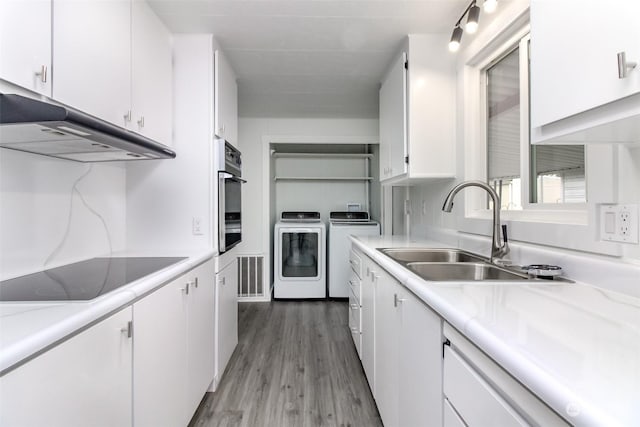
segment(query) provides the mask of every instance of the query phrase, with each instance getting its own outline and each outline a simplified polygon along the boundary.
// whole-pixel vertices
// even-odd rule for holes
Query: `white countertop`
[[[204,251],[194,254],[178,254],[188,258],[128,284],[102,296],[89,301],[53,302],[34,303],[30,302],[23,303],[7,302],[0,303],[0,373],[5,373],[13,367],[51,347],[89,326],[105,318],[196,266],[213,257],[213,251]],[[141,254],[127,254],[121,253],[117,256],[144,256]]]
[[[381,247],[448,247],[440,243],[431,241],[410,241],[405,238],[369,237],[351,237],[358,247],[442,316],[447,321],[570,423],[579,426],[640,426],[640,299],[580,282],[570,283],[530,284],[449,282],[445,283],[427,282],[375,249]]]

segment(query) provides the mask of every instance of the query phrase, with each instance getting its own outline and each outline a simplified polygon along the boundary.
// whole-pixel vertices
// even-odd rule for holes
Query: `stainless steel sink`
[[[431,281],[515,281],[530,280],[526,274],[520,275],[493,265],[481,262],[411,262],[405,265],[412,271],[424,279]]]
[[[378,250],[396,261],[404,264],[413,262],[446,263],[469,263],[467,262],[478,263],[485,262],[486,259],[474,254],[455,249],[437,249],[415,248],[387,248]]]

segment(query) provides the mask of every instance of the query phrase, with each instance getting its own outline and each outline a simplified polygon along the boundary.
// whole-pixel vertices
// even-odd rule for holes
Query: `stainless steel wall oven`
[[[217,174],[218,210],[218,237],[218,249],[219,253],[224,253],[242,241],[241,187],[246,181],[241,178],[241,152],[224,140],[216,140],[214,143],[214,161],[216,165]]]

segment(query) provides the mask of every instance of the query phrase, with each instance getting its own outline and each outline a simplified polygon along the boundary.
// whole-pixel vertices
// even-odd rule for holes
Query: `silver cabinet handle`
[[[355,285],[354,281],[350,280],[348,282],[351,287],[355,287]]]
[[[227,278],[223,277],[219,279],[219,283],[222,285],[226,285],[226,279]]]
[[[187,296],[189,293],[189,288],[190,284],[188,281],[185,285],[185,287],[181,288],[180,287],[181,292],[185,293]]]
[[[133,328],[132,321],[128,321],[126,326],[120,329],[120,331],[122,334],[127,336],[127,338],[131,338],[133,334]]]
[[[42,65],[41,67],[41,71],[35,73],[36,76],[39,76],[42,83],[46,83],[47,81],[47,69],[48,69],[46,65]]]
[[[352,333],[356,333],[358,332],[358,328],[356,327],[351,327],[350,329]]]
[[[355,310],[359,308],[360,307],[356,304],[350,304],[350,309]]]
[[[195,288],[198,288],[198,277],[195,278],[193,283],[194,283]]]
[[[394,294],[394,307],[398,307],[398,304],[405,302],[407,300],[404,298],[399,298],[397,294]]]
[[[133,111],[129,110],[128,111],[127,110],[123,116],[125,121],[126,122],[131,122],[132,118],[132,112]]]
[[[623,79],[628,77],[630,71],[637,67],[637,62],[626,61],[626,52],[625,51],[617,53],[618,75],[619,79]]]
[[[140,128],[144,128],[145,122],[144,116],[141,116],[139,120],[138,119],[137,123]]]

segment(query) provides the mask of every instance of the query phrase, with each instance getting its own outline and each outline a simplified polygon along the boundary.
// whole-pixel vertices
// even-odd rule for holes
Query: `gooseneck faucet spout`
[[[493,263],[495,259],[501,258],[508,254],[509,250],[506,238],[506,234],[504,241],[500,238],[501,234],[500,215],[500,198],[493,188],[481,181],[469,180],[471,181],[464,181],[452,188],[446,198],[442,208],[443,212],[451,212],[453,207],[453,200],[458,192],[467,187],[473,186],[481,188],[487,191],[493,202],[493,226],[492,245],[491,249],[490,262]]]

